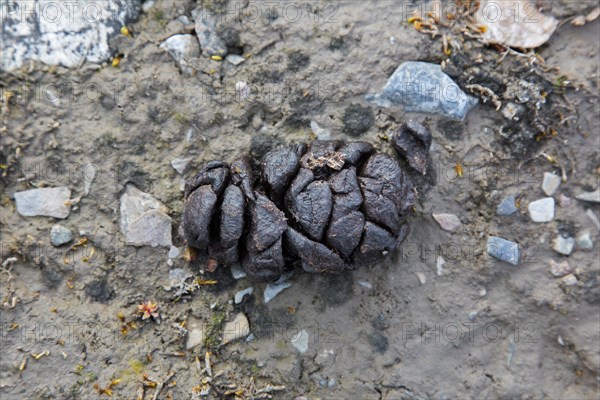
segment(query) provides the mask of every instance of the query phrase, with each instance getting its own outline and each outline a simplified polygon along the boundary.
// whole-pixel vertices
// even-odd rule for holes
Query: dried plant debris
[[[181,231],[188,245],[208,254],[209,258],[223,265],[231,265],[239,261],[250,279],[256,281],[271,281],[298,265],[308,272],[337,273],[379,261],[396,248],[409,232],[406,218],[416,200],[416,191],[407,173],[396,158],[379,152],[366,142],[315,141],[308,145],[280,146],[267,153],[260,162],[245,158],[238,159],[229,165],[220,161],[209,161],[186,185]],[[410,122],[402,125],[392,137],[392,143],[412,168],[425,175],[431,133],[419,123]]]

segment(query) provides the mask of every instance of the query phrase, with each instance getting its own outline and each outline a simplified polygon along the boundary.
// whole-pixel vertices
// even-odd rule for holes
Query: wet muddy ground
[[[538,52],[547,67],[561,68],[556,86],[564,109],[555,134],[530,142],[526,154],[517,154],[500,132],[503,116],[488,104],[480,104],[461,122],[368,104],[363,96],[378,92],[399,64],[411,60],[438,62],[444,58],[440,41],[415,30],[396,2],[384,1],[362,6],[357,2],[318,3],[321,12],[291,16],[262,4],[258,18],[242,18],[235,10],[244,3],[229,2],[232,11],[219,23],[220,33],[247,59],[238,66],[201,56],[192,62],[194,73],[184,73],[159,45],[171,35],[191,31],[173,20],[197,7],[196,1],[156,2],[130,27],[131,37],[120,35],[111,43],[123,57],[118,66],[85,64],[75,69],[34,65],[1,75],[2,88],[29,93],[3,101],[1,135],[1,221],[0,399],[63,399],[132,398],[198,398],[209,389],[208,398],[239,398],[376,399],[528,398],[591,399],[600,395],[600,273],[598,228],[589,215],[600,216],[599,204],[575,200],[575,195],[597,189],[600,175],[599,20],[578,27],[565,22]],[[314,140],[311,121],[330,131],[333,138],[366,141],[391,154],[386,134],[408,118],[425,123],[433,134],[428,178],[414,178],[421,195],[409,219],[412,230],[400,248],[384,262],[340,275],[314,275],[298,271],[288,279],[293,284],[268,303],[262,299],[266,284],[233,278],[228,268],[219,267],[212,273],[202,257],[192,260],[177,232],[183,206],[183,184],[206,160],[219,159],[229,162],[242,153],[260,156],[276,145]],[[171,216],[173,243],[182,253],[169,261],[169,247],[128,246],[119,227],[120,199],[128,183],[162,201]],[[50,228],[58,221],[48,217],[23,217],[16,212],[14,193],[34,187],[69,186],[74,200],[69,217],[58,222],[75,232],[74,242],[55,248],[50,242]],[[526,212],[529,202],[546,197],[541,188],[544,171],[566,176],[554,197],[568,196],[550,223],[534,223]],[[520,244],[522,258],[517,268],[486,255],[487,238],[493,234]],[[568,258],[553,251],[551,242],[559,232],[575,235],[590,229],[594,247],[592,251],[575,250]],[[252,337],[222,344],[225,327],[239,313],[246,315]],[[187,294],[174,297],[168,271],[179,268],[198,278]],[[441,230],[431,213],[457,214],[462,224],[452,233]],[[507,195],[515,195],[519,210],[512,216],[496,216],[496,205]],[[551,261],[570,263],[575,281],[557,278],[550,273]],[[188,331],[202,326],[204,344],[186,350]],[[149,300],[157,304],[159,317],[142,319],[137,306]],[[182,177],[171,165],[173,158],[192,157],[191,166]],[[251,286],[255,289],[238,304],[233,302],[235,293]],[[235,87],[242,80],[252,89],[245,99]],[[85,181],[92,181],[88,195],[84,192]],[[567,8],[561,19],[575,14]]]

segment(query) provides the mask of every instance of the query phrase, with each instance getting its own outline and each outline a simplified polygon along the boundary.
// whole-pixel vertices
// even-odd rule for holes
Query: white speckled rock
[[[23,216],[46,216],[63,219],[68,217],[70,212],[70,204],[67,202],[70,200],[71,190],[67,187],[57,187],[53,188],[46,188],[34,189],[21,192],[16,192],[14,196],[15,197],[17,212]]]
[[[549,197],[531,202],[528,207],[529,214],[532,221],[540,223],[550,222],[554,219],[555,203],[554,199],[550,197]]]
[[[192,35],[186,34],[178,34],[170,37],[161,44],[160,47],[168,52],[178,64],[182,72],[183,72],[189,75],[193,74],[194,70],[191,66],[190,59],[197,58],[200,54],[200,47],[197,38]]]
[[[121,27],[138,18],[140,7],[140,0],[96,0],[62,1],[46,0],[28,1],[18,0],[4,1],[0,1],[0,18],[2,22],[2,40],[0,40],[0,70],[8,71],[19,68],[29,61],[38,61],[50,65],[59,65],[67,67],[75,67],[84,62],[100,63],[109,59],[115,50],[109,47],[109,39],[119,34]]]

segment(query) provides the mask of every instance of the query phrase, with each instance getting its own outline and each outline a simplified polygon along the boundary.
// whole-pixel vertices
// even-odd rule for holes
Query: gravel
[[[71,230],[59,224],[52,225],[50,236],[51,236],[51,243],[55,246],[59,246],[67,243],[73,240],[73,234]]]
[[[234,300],[235,304],[239,304],[243,301],[244,297],[244,296],[249,295],[253,293],[254,289],[253,287],[249,287],[247,288],[239,291],[235,293]]]
[[[172,166],[179,174],[183,175],[188,169],[190,165],[193,160],[193,158],[176,158],[171,161]]]
[[[499,237],[493,236],[489,236],[487,244],[487,251],[488,255],[500,260],[516,266],[519,264],[519,248],[518,244]]]
[[[455,231],[461,224],[460,220],[456,215],[452,214],[436,214],[432,214],[433,217],[443,230],[450,232]]]
[[[596,203],[600,203],[600,187],[593,192],[585,192],[580,194],[576,196],[576,199],[583,201],[591,202]]]
[[[515,196],[510,195],[510,196],[505,197],[498,205],[496,211],[497,215],[504,216],[512,215],[513,214],[519,210],[516,206],[516,201]]]
[[[282,291],[290,287],[291,283],[278,279],[276,283],[268,284],[264,291],[264,302],[265,304],[269,302],[274,298]]]
[[[552,249],[559,253],[567,256],[571,254],[574,248],[575,244],[575,238],[569,237],[564,237],[560,234],[552,241]]]
[[[170,37],[161,44],[160,47],[168,52],[178,64],[182,72],[190,75],[194,73],[194,70],[191,65],[191,60],[198,57],[200,54],[200,49],[197,38],[192,35],[186,34],[179,34]]]
[[[52,188],[46,188],[34,189],[15,193],[15,197],[17,212],[23,216],[47,216],[62,219],[67,218],[70,213],[70,206],[69,202],[71,194],[71,190],[67,187],[56,187]]]
[[[250,334],[250,328],[249,323],[247,317],[242,313],[240,313],[235,316],[233,320],[225,323],[223,330],[223,334],[222,343],[224,344],[229,343],[247,336]]]
[[[309,335],[305,330],[301,330],[298,334],[291,339],[292,344],[300,353],[304,353],[308,350],[309,340]]]
[[[581,250],[592,250],[593,248],[593,241],[591,237],[591,232],[588,230],[583,230],[577,237],[577,248]]]
[[[528,207],[529,214],[532,221],[540,223],[550,222],[554,219],[555,203],[554,199],[550,197],[549,197],[531,202]]]
[[[561,178],[557,175],[553,173],[545,172],[544,175],[542,185],[542,189],[547,196],[553,196],[558,189],[561,183]]]
[[[550,270],[553,276],[558,277],[562,277],[566,275],[571,273],[573,271],[572,269],[566,260],[564,260],[559,263],[553,260],[550,260]]]

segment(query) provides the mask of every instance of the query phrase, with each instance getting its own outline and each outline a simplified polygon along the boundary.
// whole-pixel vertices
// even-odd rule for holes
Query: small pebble
[[[246,273],[241,267],[239,264],[235,264],[230,267],[230,270],[233,278],[236,280],[242,279],[242,278],[246,277],[247,274]]]
[[[172,259],[178,257],[180,253],[180,250],[175,246],[171,246],[169,250],[168,257],[168,258]]]
[[[586,214],[592,223],[594,224],[598,231],[600,231],[600,221],[593,211],[591,209],[587,209],[589,210],[586,210]]]
[[[583,201],[598,203],[600,203],[600,187],[593,192],[585,192],[580,194],[576,196],[576,199]]]
[[[543,223],[552,221],[554,217],[555,202],[553,198],[549,197],[538,200],[529,203],[528,209],[530,217],[534,222]]]
[[[253,287],[249,287],[245,289],[237,292],[234,297],[234,300],[235,304],[239,304],[242,302],[245,295],[249,295],[253,293],[254,288]]]
[[[301,330],[296,336],[291,339],[292,345],[301,353],[305,353],[308,349],[309,335],[305,330]]]
[[[190,165],[193,160],[193,158],[176,158],[171,161],[171,165],[179,174],[183,175],[188,169]]]
[[[555,262],[554,260],[550,260],[550,269],[553,276],[558,277],[562,277],[568,274],[572,273],[572,269],[566,260],[564,260],[559,263]]]
[[[418,272],[417,275],[419,281],[421,285],[425,285],[426,283],[426,277],[424,273]]]
[[[84,179],[84,195],[88,195],[90,191],[92,182],[95,178],[97,171],[96,167],[92,164],[88,162],[85,167],[83,179]]]
[[[331,133],[330,131],[319,126],[317,122],[313,120],[310,124],[312,130],[319,140],[327,140],[331,139]]]
[[[565,194],[560,194],[558,198],[558,202],[561,208],[568,208],[572,206],[573,202],[573,201],[570,197],[563,195]]]
[[[568,274],[561,279],[562,283],[563,283],[568,286],[572,286],[577,284],[578,282],[577,278],[572,274]]]
[[[286,280],[281,281],[281,278],[273,284],[268,284],[264,291],[264,302],[265,304],[269,302],[274,298],[282,291],[288,288],[292,285],[291,283],[284,281]]]
[[[515,196],[510,195],[506,197],[501,201],[497,207],[496,214],[502,216],[506,216],[511,215],[518,211],[518,209],[516,206],[516,201]]]
[[[231,54],[230,54],[224,59],[230,63],[237,66],[245,61],[245,58],[239,55]]]
[[[575,245],[575,239],[571,237],[564,237],[559,234],[552,242],[552,249],[559,253],[567,256],[571,254]]]
[[[372,289],[372,285],[369,281],[365,280],[358,280],[357,283],[362,287],[366,289]]]
[[[519,265],[519,248],[518,244],[499,237],[489,236],[487,244],[487,253],[491,256],[502,261],[504,261],[515,266]]]
[[[559,335],[557,339],[558,343],[562,346],[566,345],[565,344],[564,340],[563,340],[562,336]]]
[[[478,311],[473,311],[469,313],[468,317],[470,321],[474,321],[478,315]]]
[[[461,224],[460,220],[456,215],[452,214],[440,213],[442,214],[432,214],[433,217],[443,230],[447,231],[452,232],[458,228]]]
[[[67,243],[73,240],[73,235],[71,231],[67,228],[59,224],[52,225],[50,236],[51,236],[51,243],[55,246],[59,246]]]
[[[250,330],[249,323],[247,317],[242,313],[240,313],[235,316],[233,320],[225,323],[223,330],[222,344],[225,344],[247,336],[250,334]]]
[[[445,259],[440,255],[438,255],[436,259],[436,266],[437,274],[438,276],[442,276],[444,267],[445,265]]]
[[[481,297],[485,297],[487,294],[487,292],[485,288],[482,288],[479,292],[479,296]]]
[[[591,232],[588,230],[584,230],[578,235],[577,240],[577,245],[578,249],[583,250],[589,250],[593,249],[593,242],[591,236]]]
[[[204,323],[200,320],[193,317],[188,318],[188,333],[186,345],[186,349],[190,350],[204,343],[205,335]]]
[[[244,81],[238,81],[235,86],[236,92],[241,99],[245,99],[249,97],[251,93],[251,89],[248,83]]]
[[[547,196],[553,196],[558,189],[561,183],[561,179],[558,175],[549,172],[545,172],[543,178],[542,189]]]

